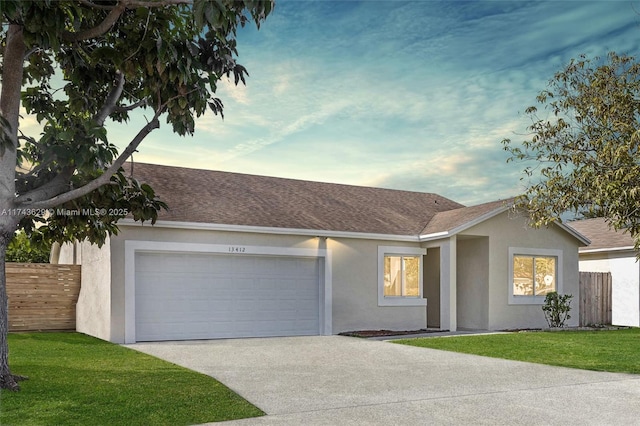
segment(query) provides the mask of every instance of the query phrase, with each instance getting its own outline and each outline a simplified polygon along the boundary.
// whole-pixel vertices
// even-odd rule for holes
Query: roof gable
[[[454,235],[507,211],[513,208],[514,204],[514,197],[509,199],[494,201],[473,206],[465,207],[437,213],[423,230],[420,235],[420,239],[423,241]],[[571,227],[560,222],[555,222],[554,225],[566,232],[578,240],[581,246],[585,246],[589,244],[589,239],[584,236]]]
[[[425,227],[420,234],[423,239],[427,238],[431,235],[435,235],[443,233],[454,234],[490,218],[507,210],[512,206],[512,198],[507,200],[500,200],[473,206],[459,208],[447,211],[438,212]]]

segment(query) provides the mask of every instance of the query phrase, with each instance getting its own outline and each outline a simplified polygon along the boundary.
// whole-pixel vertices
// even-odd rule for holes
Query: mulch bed
[[[621,326],[607,325],[597,324],[599,325],[581,326],[563,327],[553,328],[549,328],[513,329],[506,329],[500,331],[509,332],[536,332],[543,331],[552,332],[575,331],[601,331],[620,330],[630,328],[626,326]]]
[[[362,330],[350,331],[339,333],[339,335],[353,337],[365,338],[410,335],[432,333],[440,333],[448,330],[429,329],[407,330],[401,330],[403,331],[380,329],[382,330]],[[529,332],[552,331],[586,331],[609,330],[614,330],[628,328],[623,326],[595,325],[596,326],[584,327],[571,327],[548,329],[534,328],[504,329],[499,331],[508,332]]]
[[[417,334],[434,333],[441,332],[444,330],[426,329],[420,329],[418,330],[405,330],[401,331],[393,330],[365,330],[351,331],[339,333],[339,335],[354,337],[368,338],[371,337],[382,337],[389,336],[408,335]]]

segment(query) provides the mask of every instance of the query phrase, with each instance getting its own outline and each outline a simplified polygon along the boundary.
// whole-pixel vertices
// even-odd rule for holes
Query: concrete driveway
[[[605,373],[555,367],[419,348],[385,342],[338,336],[304,337],[149,343],[137,343],[130,347],[216,378],[267,413],[265,417],[228,422],[239,425],[339,425],[518,424],[607,425],[640,424],[640,375]]]

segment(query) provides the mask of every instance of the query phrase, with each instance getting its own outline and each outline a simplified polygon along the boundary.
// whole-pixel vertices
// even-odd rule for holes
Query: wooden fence
[[[579,326],[597,325],[601,324],[609,326],[612,322],[612,277],[610,273],[585,272],[580,272],[580,293],[579,322]]]
[[[62,265],[18,263],[6,263],[9,331],[64,330],[75,330],[76,324],[76,305],[79,295],[81,270],[79,265]]]

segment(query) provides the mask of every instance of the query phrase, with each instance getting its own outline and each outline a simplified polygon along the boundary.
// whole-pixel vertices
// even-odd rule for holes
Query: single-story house
[[[637,260],[633,240],[629,233],[614,230],[601,218],[596,218],[571,222],[568,224],[591,241],[590,246],[579,248],[579,270],[585,272],[610,272],[612,277],[611,299],[612,323],[615,325],[640,327],[640,266]]]
[[[135,163],[132,172],[136,178],[151,185],[168,206],[154,226],[123,219],[119,225],[121,231],[100,248],[82,242],[61,247],[59,263],[82,263],[82,287],[77,307],[77,330],[112,342],[334,334],[346,331],[378,329],[411,330],[428,327],[446,330],[545,327],[541,306],[547,291],[578,294],[578,247],[589,243],[582,235],[561,223],[544,229],[529,229],[524,218],[515,213],[508,202],[498,201],[469,207],[435,194]]]

